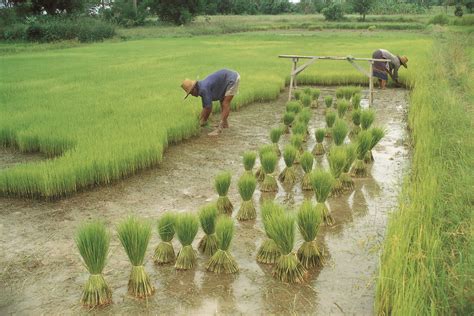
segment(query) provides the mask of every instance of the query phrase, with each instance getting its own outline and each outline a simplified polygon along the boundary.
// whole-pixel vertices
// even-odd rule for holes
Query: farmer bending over
[[[408,58],[405,56],[401,56],[395,55],[388,51],[383,49],[378,49],[373,53],[372,58],[375,59],[388,59],[390,62],[382,62],[378,61],[374,62],[373,67],[373,76],[378,78],[380,88],[385,89],[388,78],[387,73],[391,77],[394,82],[399,86],[400,84],[398,80],[398,70],[402,64],[406,69],[407,67]]]
[[[202,99],[202,104],[203,108],[200,117],[200,125],[203,126],[207,124],[207,121],[212,111],[212,101],[220,101],[221,107],[221,121],[215,130],[207,135],[216,136],[221,133],[223,128],[228,128],[228,118],[230,111],[230,105],[233,98],[237,93],[238,91],[240,80],[240,75],[234,71],[226,69],[223,69],[211,74],[201,81],[186,79],[183,82],[181,86],[186,93],[186,99],[190,93],[194,97],[200,96]]]

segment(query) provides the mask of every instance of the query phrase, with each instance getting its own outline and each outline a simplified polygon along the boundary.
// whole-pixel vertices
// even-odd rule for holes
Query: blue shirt
[[[227,90],[235,83],[238,76],[238,73],[234,71],[226,69],[223,69],[211,74],[201,81],[197,81],[198,93],[202,99],[202,103],[203,107],[212,107],[212,101],[222,101],[224,97]]]

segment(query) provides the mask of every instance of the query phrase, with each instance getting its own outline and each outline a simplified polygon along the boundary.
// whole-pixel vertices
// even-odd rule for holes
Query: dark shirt
[[[198,93],[202,99],[202,103],[203,107],[208,107],[212,106],[212,101],[222,101],[224,97],[227,90],[235,83],[238,76],[238,73],[234,71],[226,69],[223,69],[211,74],[201,81],[198,81],[197,85],[198,89]]]

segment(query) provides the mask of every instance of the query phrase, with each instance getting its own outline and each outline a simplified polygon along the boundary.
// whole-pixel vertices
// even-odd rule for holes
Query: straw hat
[[[407,68],[407,66],[408,58],[405,56],[399,56],[400,63],[406,68]]]
[[[183,98],[185,99],[187,98],[194,88],[197,82],[196,80],[185,79],[182,83],[181,85],[182,89],[186,92],[186,96]]]

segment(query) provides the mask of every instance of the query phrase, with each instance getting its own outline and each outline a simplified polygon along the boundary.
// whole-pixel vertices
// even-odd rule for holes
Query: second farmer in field
[[[386,59],[390,61],[386,62],[380,61],[375,61],[373,65],[373,76],[378,78],[380,88],[385,89],[388,78],[388,74],[398,87],[399,83],[398,76],[398,71],[401,65],[407,68],[408,57],[395,55],[388,51],[384,49],[378,49],[373,53],[372,58],[375,59]]]
[[[240,80],[240,74],[234,71],[226,69],[222,69],[209,75],[203,80],[199,81],[187,79],[184,80],[181,86],[186,93],[186,99],[190,94],[195,97],[201,96],[202,100],[202,104],[203,108],[200,117],[200,122],[201,126],[205,126],[212,111],[212,101],[220,101],[221,107],[221,119],[216,129],[207,135],[216,136],[220,134],[224,128],[228,128],[228,118],[230,110],[231,101],[238,91]]]

